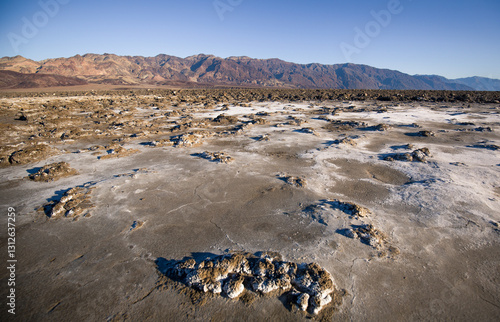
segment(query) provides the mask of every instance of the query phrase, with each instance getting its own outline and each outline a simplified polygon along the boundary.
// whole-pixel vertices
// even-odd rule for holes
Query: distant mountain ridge
[[[231,86],[260,87],[338,89],[392,89],[403,90],[407,89],[426,90],[473,90],[477,89],[500,90],[500,84],[494,83],[499,80],[475,79],[450,80],[440,76],[410,75],[393,70],[380,69],[364,65],[347,64],[324,65],[315,63],[309,64],[298,64],[276,59],[254,59],[247,57],[234,57],[222,58],[211,55],[200,54],[183,58],[161,54],[154,57],[132,56],[120,56],[112,54],[87,54],[64,58],[47,59],[37,62],[20,56],[0,58],[0,70],[37,75],[55,75],[73,78],[72,81],[99,84],[134,85],[148,84],[155,85],[184,85],[202,84],[206,86]],[[16,86],[4,81],[0,87]],[[72,82],[68,78],[60,80],[69,85]],[[36,88],[36,82],[32,84]]]
[[[468,86],[480,91],[500,91],[500,80],[498,79],[493,79],[481,77],[469,77],[467,78],[463,78],[455,79],[454,81]]]
[[[453,79],[448,79],[444,77],[436,75],[414,75],[418,78],[430,84],[431,84],[435,81],[442,82],[449,84],[449,86],[455,86],[458,84],[465,85],[474,89],[478,91],[500,91],[500,80],[481,77],[473,77]]]

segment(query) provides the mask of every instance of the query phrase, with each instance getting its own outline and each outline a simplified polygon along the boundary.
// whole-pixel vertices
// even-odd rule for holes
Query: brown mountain
[[[57,75],[47,74],[42,74],[30,73],[28,74],[5,70],[0,70],[0,89],[6,89],[13,88],[11,89],[28,88],[53,87],[60,86],[68,86],[83,85],[88,83],[85,80],[73,77],[69,77]]]
[[[275,59],[254,59],[247,57],[235,57],[223,58],[203,54],[182,58],[162,54],[154,57],[130,56],[119,56],[112,54],[87,54],[82,56],[78,55],[68,58],[49,59],[37,62],[20,56],[0,58],[0,70],[4,70],[41,75],[49,74],[70,77],[76,77],[89,83],[135,85],[141,84],[162,85],[202,84],[206,86],[249,86],[295,88],[377,89],[465,90],[473,90],[469,86],[435,78],[432,82],[393,70],[379,69],[364,65],[348,64],[327,65],[317,64],[297,64]]]

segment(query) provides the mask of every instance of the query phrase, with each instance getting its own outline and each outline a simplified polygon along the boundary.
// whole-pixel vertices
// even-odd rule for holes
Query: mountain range
[[[344,64],[326,65],[314,63],[308,64],[298,64],[276,59],[253,59],[245,56],[222,58],[211,55],[200,54],[183,58],[161,54],[154,57],[132,56],[120,56],[112,54],[87,54],[64,58],[59,58],[35,61],[20,56],[0,58],[0,87],[5,89],[47,87],[92,84],[172,86],[185,87],[213,87],[217,86],[234,87],[316,88],[321,89],[339,89],[458,90],[500,91],[500,80],[476,77],[449,80],[445,77],[434,75],[409,75],[398,71],[348,63]]]

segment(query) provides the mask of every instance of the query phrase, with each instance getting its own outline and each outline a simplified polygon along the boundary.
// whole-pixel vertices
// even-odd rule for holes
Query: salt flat
[[[1,209],[16,208],[16,224],[18,315],[23,320],[220,320],[304,320],[308,318],[336,320],[496,320],[500,313],[500,136],[499,104],[354,101],[271,101],[201,104],[147,97],[133,99],[100,97],[2,99],[3,166],[0,170]],[[238,300],[222,295],[204,294],[164,274],[159,264],[194,258],[197,262],[223,254],[277,252],[287,261],[301,264],[314,262],[332,274],[336,289],[331,302],[317,314],[299,311],[285,291],[263,295],[248,289]],[[78,173],[48,182],[35,182],[27,177],[43,166],[66,161]],[[69,189],[82,188],[89,197],[87,202],[61,205],[63,214],[55,216],[53,209]],[[36,159],[16,162],[15,152],[45,143],[54,150]],[[7,271],[0,274],[1,296],[7,296]],[[7,255],[6,229],[1,229],[2,257]],[[218,152],[231,158],[224,162],[206,157]],[[8,226],[4,215],[0,225]]]

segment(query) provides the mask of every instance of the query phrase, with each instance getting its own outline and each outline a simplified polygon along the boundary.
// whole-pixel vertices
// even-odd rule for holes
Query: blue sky
[[[398,70],[411,74],[437,74],[451,78],[480,76],[500,79],[500,1],[496,0],[354,0],[350,1],[246,0],[144,0],[140,1],[80,0],[5,0],[0,2],[0,57],[20,55],[36,60],[90,53],[153,56],[163,53],[181,57],[202,53],[224,57],[245,55],[254,58],[279,58],[290,62],[332,64],[349,62]]]

